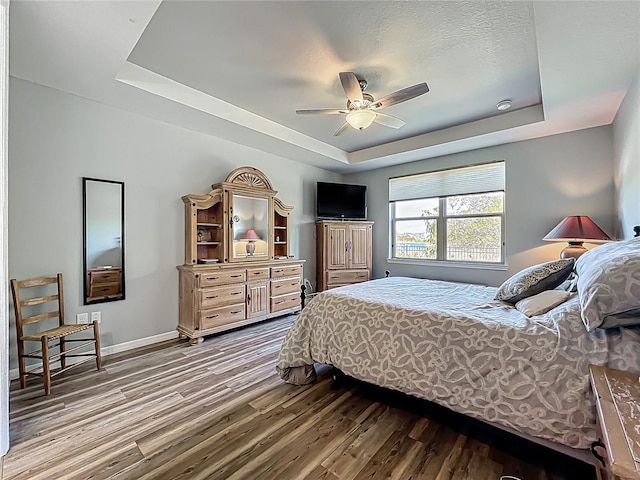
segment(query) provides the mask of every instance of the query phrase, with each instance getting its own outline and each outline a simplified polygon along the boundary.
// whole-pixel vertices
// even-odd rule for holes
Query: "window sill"
[[[507,264],[486,263],[478,262],[467,262],[457,261],[435,260],[413,259],[393,258],[387,258],[387,263],[392,264],[402,264],[426,266],[448,267],[473,269],[506,271],[509,268]]]

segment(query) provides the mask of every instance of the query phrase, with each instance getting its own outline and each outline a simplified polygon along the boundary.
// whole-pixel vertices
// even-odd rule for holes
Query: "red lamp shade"
[[[577,258],[587,251],[583,246],[583,242],[596,243],[603,243],[611,240],[611,238],[587,216],[569,216],[564,219],[551,231],[542,239],[546,241],[565,241],[570,244],[561,252],[561,258]]]
[[[260,238],[257,233],[253,229],[249,229],[241,238],[241,239],[246,240],[260,240]]]

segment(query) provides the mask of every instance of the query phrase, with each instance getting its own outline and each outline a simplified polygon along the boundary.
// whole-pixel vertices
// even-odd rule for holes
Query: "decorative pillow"
[[[498,290],[494,298],[503,301],[514,304],[520,300],[537,294],[543,291],[553,289],[562,283],[572,272],[574,264],[574,258],[547,262],[527,268],[514,275],[503,283]]]
[[[640,236],[629,240],[608,243],[592,249],[580,257],[576,263],[576,272],[578,276],[578,291],[582,317],[587,330],[591,331],[600,326],[604,325],[608,328],[615,326],[630,325],[629,318],[633,318],[633,312],[640,309]],[[615,323],[621,319],[623,323]]]
[[[571,296],[569,292],[560,290],[548,290],[519,301],[515,304],[516,309],[517,309],[528,317],[540,315],[544,314],[564,302]]]

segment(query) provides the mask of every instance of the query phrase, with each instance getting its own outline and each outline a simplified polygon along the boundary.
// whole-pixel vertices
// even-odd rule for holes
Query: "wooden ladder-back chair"
[[[20,382],[21,388],[25,388],[27,377],[31,375],[42,376],[44,383],[45,394],[50,395],[52,377],[95,358],[97,369],[101,368],[100,346],[98,324],[95,320],[92,324],[64,324],[64,317],[63,278],[61,273],[55,277],[42,277],[20,281],[11,279],[11,288],[13,296],[16,323]],[[24,326],[57,317],[60,326],[32,334],[25,334],[23,330]],[[50,284],[57,284],[57,292],[53,294],[22,299],[21,292],[28,288],[37,287],[42,291]],[[57,310],[41,313],[31,316],[25,316],[24,309],[54,301],[57,305]],[[93,329],[93,338],[75,339],[68,339],[67,336],[89,329]],[[37,366],[27,372],[25,362],[26,358],[42,359],[42,367]],[[40,342],[41,349],[25,354],[24,342]],[[94,343],[95,353],[70,353]],[[70,357],[90,357],[67,366],[66,359]],[[66,342],[83,342],[67,351]],[[60,365],[59,369],[52,369],[51,364],[59,361]],[[50,354],[50,348],[59,348],[58,353]],[[50,345],[50,342],[57,340],[57,344]]]

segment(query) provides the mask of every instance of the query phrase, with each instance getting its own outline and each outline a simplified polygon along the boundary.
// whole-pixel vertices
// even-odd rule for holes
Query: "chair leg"
[[[101,368],[101,361],[100,344],[99,331],[98,322],[94,320],[93,323],[93,327],[95,343],[96,363],[97,369],[100,370]]]
[[[61,337],[59,342],[60,358],[60,363],[61,369],[67,368],[66,367],[66,354],[65,356],[66,346],[64,337]]]
[[[49,395],[51,390],[50,364],[49,363],[49,351],[48,353],[49,344],[48,346],[49,340],[46,335],[41,338],[42,347],[43,373],[44,388],[45,390],[45,395]]]
[[[26,380],[27,376],[25,372],[26,370],[25,360],[24,353],[24,342],[18,338],[18,354],[19,374],[21,390],[22,389],[26,388]]]

